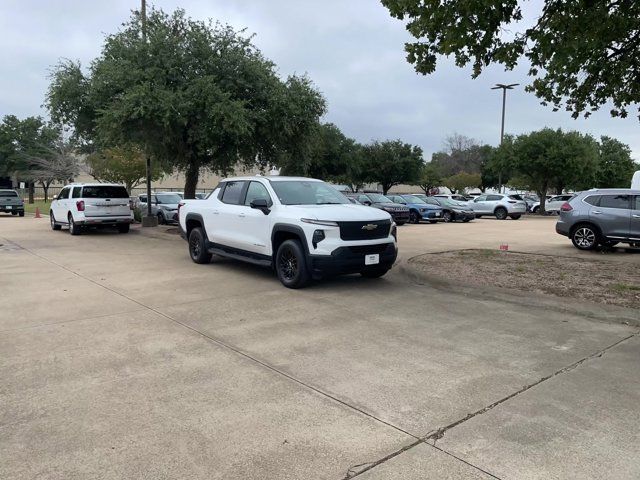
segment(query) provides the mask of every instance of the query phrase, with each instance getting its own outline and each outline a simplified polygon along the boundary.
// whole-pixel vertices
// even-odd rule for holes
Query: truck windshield
[[[313,205],[336,204],[350,204],[349,200],[341,193],[326,183],[317,181],[292,180],[290,181],[272,181],[271,185],[280,201],[283,205]]]
[[[17,192],[10,190],[0,190],[0,197],[16,197],[18,196]]]

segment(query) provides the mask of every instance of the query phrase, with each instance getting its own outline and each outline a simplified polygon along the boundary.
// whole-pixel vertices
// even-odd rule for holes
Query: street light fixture
[[[503,93],[502,111],[501,132],[500,140],[500,144],[502,147],[504,136],[505,109],[506,103],[506,91],[510,90],[514,87],[520,85],[517,83],[512,84],[497,84],[491,88],[495,90],[502,89]],[[503,191],[502,190],[502,173],[500,170],[499,175],[499,192]]]

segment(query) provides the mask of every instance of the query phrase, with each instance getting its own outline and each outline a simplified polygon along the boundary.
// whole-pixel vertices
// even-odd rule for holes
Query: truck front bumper
[[[367,270],[390,269],[393,265],[397,257],[397,245],[392,242],[388,242],[380,244],[351,246],[340,247],[333,251],[331,255],[308,255],[307,262],[309,270],[313,278],[316,279],[338,275],[355,273],[359,273]],[[370,265],[365,265],[365,256],[375,254],[379,255],[379,263]]]

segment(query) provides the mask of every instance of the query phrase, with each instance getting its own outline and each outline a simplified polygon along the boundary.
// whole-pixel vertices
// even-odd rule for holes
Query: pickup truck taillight
[[[178,218],[179,216],[181,207],[185,205],[184,204],[183,202],[179,202],[178,204],[178,208],[177,212]]]
[[[134,210],[134,204],[132,198],[131,200],[130,198],[129,203],[130,210]]]
[[[78,211],[81,212],[85,210],[85,205],[84,201],[80,200],[76,202],[76,206]]]

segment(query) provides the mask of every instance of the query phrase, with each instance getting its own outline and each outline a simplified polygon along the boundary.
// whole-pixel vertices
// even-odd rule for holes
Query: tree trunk
[[[545,213],[546,195],[548,190],[548,186],[544,186],[542,190],[538,191],[537,192],[538,195],[540,199],[540,204],[538,212],[540,215],[544,215]]]
[[[191,161],[188,166],[185,173],[184,199],[195,199],[195,193],[199,178],[199,162]]]
[[[33,204],[34,202],[34,194],[35,184],[33,181],[29,181],[28,184],[28,202],[29,204]]]
[[[47,202],[48,200],[48,193],[49,185],[51,185],[44,181],[42,182],[41,183],[43,188],[44,194],[44,201]]]

